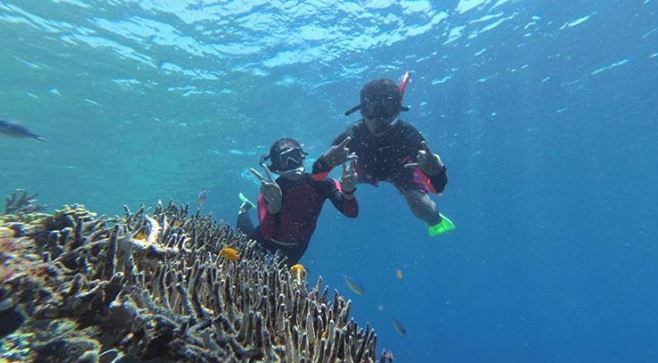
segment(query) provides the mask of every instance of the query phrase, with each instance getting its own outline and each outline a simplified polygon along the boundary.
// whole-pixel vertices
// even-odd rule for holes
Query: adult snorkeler
[[[401,104],[409,78],[408,71],[399,86],[391,79],[378,79],[368,82],[360,91],[360,104],[347,111],[346,116],[359,110],[363,118],[349,127],[333,141],[333,145],[313,164],[313,174],[316,179],[325,178],[334,167],[344,162],[354,153],[358,158],[355,165],[359,183],[369,183],[375,185],[381,181],[389,182],[395,186],[405,198],[415,216],[428,224],[428,234],[433,237],[454,230],[455,225],[439,211],[435,202],[430,198],[429,193],[439,194],[443,191],[447,182],[446,168],[439,155],[432,152],[428,144],[415,127],[399,118],[400,113],[409,109]]]
[[[297,140],[286,138],[277,140],[271,147],[269,154],[260,160],[265,176],[254,169],[249,169],[261,183],[258,201],[258,216],[260,225],[254,229],[248,211],[253,205],[244,199],[238,215],[237,227],[251,238],[257,240],[264,248],[273,253],[278,250],[286,257],[289,265],[295,265],[306,251],[325,200],[329,199],[337,210],[349,218],[356,218],[358,214],[358,205],[354,192],[356,188],[357,176],[352,165],[344,164],[342,177],[340,181],[329,178],[314,180],[310,174],[305,172],[304,161],[306,154]],[[275,181],[270,172],[280,175]],[[271,160],[270,166],[266,164],[265,160]]]

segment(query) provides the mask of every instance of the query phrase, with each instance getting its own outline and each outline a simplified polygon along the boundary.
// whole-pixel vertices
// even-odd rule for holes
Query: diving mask
[[[304,160],[307,153],[298,147],[287,147],[270,156],[272,163],[271,170],[281,175],[298,174],[303,173],[304,169]]]

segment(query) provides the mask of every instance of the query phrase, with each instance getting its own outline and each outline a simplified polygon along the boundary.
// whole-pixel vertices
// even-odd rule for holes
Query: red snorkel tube
[[[399,90],[402,97],[403,98],[409,81],[410,79],[410,72],[406,70],[405,74],[404,74],[399,86]]]
[[[402,101],[408,84],[410,80],[410,72],[406,71],[401,81],[399,86],[399,90],[401,97],[401,103]],[[411,109],[407,106],[401,106],[401,110],[404,111],[408,111]]]

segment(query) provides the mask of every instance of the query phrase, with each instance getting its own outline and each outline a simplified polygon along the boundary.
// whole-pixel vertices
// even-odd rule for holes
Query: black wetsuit
[[[369,131],[365,122],[361,120],[348,128],[334,140],[333,145],[337,145],[350,135],[352,139],[347,145],[351,153],[355,152],[358,157],[356,167],[359,174],[359,181],[365,183],[376,184],[380,181],[392,182],[401,192],[411,189],[416,189],[427,192],[440,193],[444,190],[447,180],[446,169],[444,165],[442,172],[436,175],[428,176],[419,168],[404,168],[405,164],[417,161],[417,152],[422,149],[421,142],[426,140],[412,125],[400,119],[391,129],[381,136],[375,136]],[[323,158],[318,158],[313,166],[313,175],[327,175],[333,168],[325,162]]]

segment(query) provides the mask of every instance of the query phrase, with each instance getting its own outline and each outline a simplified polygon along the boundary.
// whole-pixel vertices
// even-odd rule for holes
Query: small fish
[[[406,334],[406,329],[401,323],[401,322],[395,319],[392,319],[393,326],[396,332],[401,336],[405,336]]]
[[[43,137],[32,132],[24,126],[19,123],[15,121],[11,121],[5,120],[0,119],[0,134],[8,137],[17,138],[32,138],[42,142],[47,142]]]
[[[301,264],[296,264],[291,267],[290,268],[290,272],[294,275],[298,277],[304,277],[306,273],[306,271],[305,267]]]
[[[218,255],[231,261],[237,261],[240,257],[239,251],[236,249],[232,247],[223,247]]]
[[[145,230],[141,229],[133,236],[133,239],[140,241],[146,241],[147,237],[147,234]]]
[[[381,355],[380,358],[379,363],[393,363],[394,360],[394,356],[392,352],[390,351],[384,350]]]
[[[202,206],[204,205],[207,200],[208,196],[207,195],[207,191],[205,190],[203,190],[199,192],[197,199],[199,205]]]
[[[365,294],[365,288],[357,282],[351,278],[345,275],[343,275],[343,276],[345,280],[346,284],[351,291],[357,295],[362,296]]]
[[[404,276],[402,271],[401,270],[397,270],[396,272],[396,276],[398,280],[402,280],[403,276]]]
[[[304,283],[304,279],[306,275],[306,270],[303,265],[299,264],[296,264],[291,267],[290,266],[290,271],[294,278],[294,281],[299,285],[303,285]]]

